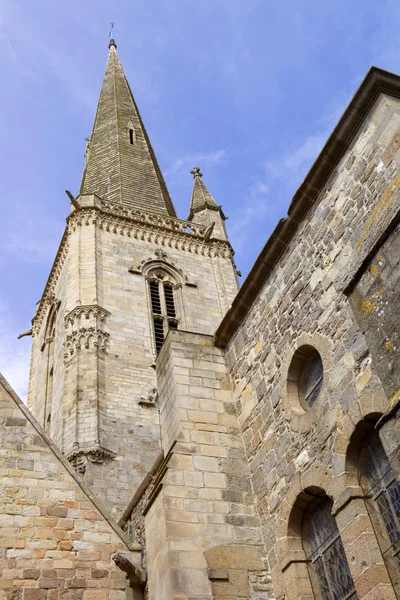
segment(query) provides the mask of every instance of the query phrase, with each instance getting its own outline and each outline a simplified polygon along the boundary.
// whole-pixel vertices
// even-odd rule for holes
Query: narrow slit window
[[[134,133],[133,129],[130,128],[129,131],[130,144],[133,145],[134,143]]]
[[[153,320],[154,326],[155,341],[157,354],[159,353],[163,344],[164,340],[164,333],[163,320],[160,318],[155,317]]]
[[[155,281],[151,281],[150,284],[150,293],[151,297],[152,309],[153,314],[156,314],[161,315],[161,305],[159,289],[159,283]]]
[[[176,314],[173,294],[173,290],[171,286],[167,284],[164,284],[164,293],[166,305],[167,315],[167,317],[176,318]]]

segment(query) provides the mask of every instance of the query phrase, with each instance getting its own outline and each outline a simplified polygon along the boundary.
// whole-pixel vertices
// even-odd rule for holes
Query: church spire
[[[201,172],[199,167],[195,167],[189,172],[194,176],[194,181],[191,199],[190,210],[188,220],[192,220],[194,214],[205,208],[210,208],[216,210],[220,209],[219,208],[214,199],[207,188],[202,180],[203,175]]]
[[[93,194],[112,204],[123,204],[129,207],[166,215],[177,216],[141,117],[119,60],[114,39],[110,39],[108,60],[99,100],[91,138],[87,140],[86,161],[80,191],[80,195]]]

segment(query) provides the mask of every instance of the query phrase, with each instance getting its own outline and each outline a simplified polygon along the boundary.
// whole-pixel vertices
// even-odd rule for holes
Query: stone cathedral
[[[91,138],[87,139],[84,170],[78,196],[67,191],[72,203],[64,234],[32,322],[32,349],[28,403],[24,406],[5,379],[0,376],[0,600],[395,600],[400,594],[400,76],[372,67],[291,201],[287,216],[280,220],[239,290],[233,248],[226,232],[224,212],[205,185],[199,166],[193,169],[193,190],[186,220],[178,219],[153,149],[120,62],[112,39]]]

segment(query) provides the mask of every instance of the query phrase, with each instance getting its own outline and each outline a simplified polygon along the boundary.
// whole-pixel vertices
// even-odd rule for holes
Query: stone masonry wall
[[[400,398],[400,333],[398,325],[399,319],[400,293],[399,289],[400,271],[400,225],[396,226],[385,241],[376,251],[361,275],[349,296],[350,303],[358,323],[366,338],[375,367],[391,404]]]
[[[149,594],[151,600],[206,598],[228,597],[232,599],[255,597],[262,599],[270,598],[270,581],[265,570],[263,546],[250,478],[237,417],[237,406],[234,400],[222,352],[213,346],[212,337],[178,331],[170,331],[157,361],[157,375],[159,379],[161,436],[165,459],[153,484],[154,490],[147,499],[147,506],[137,505],[132,520],[137,522],[137,511],[143,511],[145,523]]]
[[[155,357],[150,300],[146,272],[148,265],[164,266],[175,274],[177,286],[175,297],[180,329],[212,334],[237,292],[237,281],[230,254],[231,248],[222,242],[206,242],[185,232],[179,235],[170,230],[153,230],[99,211],[105,206],[95,196],[82,196],[79,200],[84,210],[72,213],[68,225],[68,249],[58,275],[45,295],[37,317],[34,322],[32,377],[28,404],[43,424],[43,391],[45,387],[46,353],[40,350],[44,341],[47,316],[52,302],[61,301],[57,314],[56,346],[51,434],[66,455],[71,457],[88,483],[114,515],[120,516],[153,463],[160,449],[158,409],[154,404],[144,402],[156,386]]]
[[[346,489],[346,448],[356,425],[365,415],[384,413],[388,407],[388,399],[378,375],[380,371],[374,361],[374,353],[355,318],[344,291],[382,233],[392,222],[399,210],[400,152],[394,143],[400,127],[400,103],[393,98],[381,95],[319,197],[269,276],[260,293],[229,345],[226,355],[235,389],[234,396],[240,407],[239,419],[262,527],[275,594],[287,594],[287,598],[310,598],[309,583],[302,585],[308,576],[305,564],[292,562],[292,567],[285,571],[290,555],[290,541],[295,534],[289,523],[292,509],[300,492],[309,486],[326,491],[339,506],[339,499]],[[361,551],[364,530],[349,531],[355,516],[343,511],[337,518],[359,597],[393,597],[379,550],[372,549],[367,557]],[[288,385],[288,372],[295,349],[305,344],[314,346],[321,355],[324,367],[322,391],[312,409],[306,409]],[[382,281],[382,287],[390,285],[389,277]],[[395,301],[396,295],[387,295],[388,302]],[[292,573],[292,588],[288,582],[288,571]]]
[[[132,552],[127,539],[117,525],[108,519],[107,515],[90,493],[82,487],[68,464],[3,379],[0,379],[0,596],[2,600],[124,600],[140,598],[140,586],[129,587],[124,572],[117,567],[112,558],[116,553],[124,557],[140,570],[140,552]]]

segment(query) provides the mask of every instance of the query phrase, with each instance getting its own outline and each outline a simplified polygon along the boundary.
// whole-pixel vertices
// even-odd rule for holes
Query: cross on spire
[[[194,179],[203,177],[203,174],[201,172],[199,167],[195,167],[189,172],[193,175]]]

